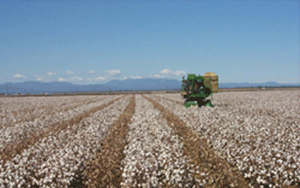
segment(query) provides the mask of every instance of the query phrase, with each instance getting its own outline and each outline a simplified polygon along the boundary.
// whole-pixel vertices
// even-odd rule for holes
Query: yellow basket
[[[207,72],[203,75],[204,79],[204,83],[206,86],[207,87],[211,87],[213,93],[217,93],[218,91],[218,75],[215,73],[211,72]]]

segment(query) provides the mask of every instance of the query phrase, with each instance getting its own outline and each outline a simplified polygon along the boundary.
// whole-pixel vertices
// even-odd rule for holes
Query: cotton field
[[[193,107],[186,109],[183,104],[184,101],[180,94],[122,94],[116,95],[29,97],[0,98],[0,187],[185,187],[300,187],[300,90],[288,91],[279,91],[249,92],[226,92],[214,94],[212,103],[215,107]]]

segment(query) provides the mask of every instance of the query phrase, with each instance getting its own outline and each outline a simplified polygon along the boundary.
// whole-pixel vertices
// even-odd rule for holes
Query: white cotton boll
[[[278,158],[281,156],[278,152],[275,156]]]
[[[300,134],[298,113],[300,109],[297,91],[267,91],[265,92],[224,92],[215,94],[213,103],[218,105],[214,108],[195,108],[196,110],[187,109],[182,105],[163,99],[157,99],[158,102],[183,120],[187,126],[202,135],[217,152],[224,154],[226,159],[248,177],[255,181],[260,176],[259,181],[266,185],[270,184],[270,179],[275,178],[278,183],[277,187],[284,183],[284,178],[288,178],[287,183],[300,181],[299,160],[300,153],[296,150],[299,146],[299,134]],[[64,187],[74,172],[83,161],[89,160],[98,145],[109,129],[109,124],[116,119],[129,100],[119,101],[117,105],[112,105],[83,120],[83,123],[68,126],[67,130],[42,139],[33,146],[25,150],[4,165],[0,162],[1,175],[3,182],[10,182],[13,176],[16,179],[16,186],[20,185],[29,171],[34,171],[36,177],[44,177],[37,182],[42,183],[44,179],[57,177],[66,178],[58,180],[61,184],[51,184],[51,186]],[[179,137],[173,135],[172,130],[162,118],[160,113],[154,109],[153,105],[140,95],[136,95],[136,105],[135,113],[132,118],[133,122],[130,126],[130,131],[126,140],[131,147],[125,147],[125,164],[129,163],[133,166],[126,174],[130,175],[132,170],[137,177],[142,174],[139,169],[143,169],[144,172],[149,172],[145,179],[150,181],[152,172],[166,170],[165,176],[169,172],[168,180],[178,181],[176,173],[172,174],[175,170],[191,173],[193,171],[181,166],[188,163],[182,151],[183,147]],[[0,110],[0,116],[5,116],[0,123],[4,127],[20,117],[30,117],[25,113],[20,111],[20,105],[34,107],[31,114],[37,117],[34,121],[22,122],[6,128],[1,128],[0,147],[8,143],[12,143],[21,138],[27,138],[33,133],[47,129],[58,122],[65,121],[104,103],[114,98],[109,95],[107,100],[94,102],[88,104],[81,99],[87,99],[88,96],[76,96],[72,100],[68,97],[49,97],[45,99],[30,97],[26,98],[26,104],[23,97],[18,103],[12,103],[2,113]],[[165,94],[160,97],[168,95],[174,100],[183,101],[179,94]],[[52,106],[55,113],[50,116],[44,114],[46,107]],[[76,102],[84,105],[61,112],[62,107],[69,108]],[[133,149],[137,149],[135,157],[131,158]],[[8,111],[12,109],[19,113],[15,115]],[[59,160],[64,160],[61,168]],[[146,153],[154,154],[146,157]],[[93,96],[97,99],[103,96]],[[218,104],[229,104],[223,106]],[[64,101],[67,104],[61,105]],[[76,130],[79,133],[73,134]]]
[[[11,161],[7,161],[7,165],[5,173],[13,174],[14,177],[18,177],[18,175],[25,175],[29,173],[25,170],[33,170],[37,174],[34,176],[39,176],[43,174],[49,174],[40,180],[32,179],[38,185],[44,182],[52,182],[54,177],[58,177],[58,184],[51,184],[55,187],[63,187],[69,183],[72,178],[67,178],[61,179],[65,176],[67,177],[74,176],[74,172],[79,168],[75,167],[84,160],[88,160],[91,155],[89,152],[95,147],[88,144],[100,140],[104,135],[99,132],[99,134],[90,134],[96,132],[90,128],[97,125],[88,125],[86,129],[82,128],[79,130],[74,129],[70,125],[67,129],[66,133],[62,132],[59,133],[54,136],[45,137],[35,145],[26,150],[21,155],[23,156],[17,156]],[[101,105],[102,102],[93,103],[89,105],[84,105],[77,110],[73,110],[79,114],[92,108]],[[122,112],[114,107],[109,107],[106,109],[111,109],[112,113],[105,113],[106,117],[109,115],[115,115]],[[24,184],[24,179],[19,178],[17,186]],[[98,112],[87,118],[84,120],[94,119]],[[12,162],[16,164],[12,173],[10,169]],[[122,102],[121,106],[126,107],[128,100]],[[41,158],[47,159],[45,163],[38,163],[43,160],[37,160]],[[107,121],[107,124],[101,124],[105,127],[112,123],[112,121]],[[66,162],[68,161],[78,161],[75,164]],[[33,154],[36,157],[30,158],[28,156]],[[78,155],[74,155],[74,151],[78,152]],[[71,114],[71,119],[76,114]],[[37,128],[43,128],[40,126],[35,126]],[[78,133],[74,136],[75,131]],[[25,169],[24,165],[28,165]],[[64,112],[60,113],[65,115]],[[99,99],[99,96],[95,97]],[[100,117],[99,121],[102,121]],[[78,126],[75,123],[74,126]],[[77,147],[78,144],[81,147]],[[73,172],[69,170],[74,170]]]
[[[265,177],[270,176],[270,171],[275,170],[277,181],[283,183],[284,172],[288,169],[292,167],[291,158],[286,157],[295,152],[295,139],[299,137],[300,129],[293,125],[286,122],[288,115],[295,122],[298,118],[295,112],[300,110],[297,99],[296,92],[290,91],[288,99],[285,92],[271,91],[258,93],[249,92],[239,93],[220,93],[218,97],[222,97],[223,102],[229,98],[228,103],[232,106],[227,106],[224,110],[220,107],[212,109],[219,114],[213,114],[208,110],[206,114],[206,108],[201,108],[201,113],[194,111],[190,111],[186,114],[186,110],[182,105],[178,105],[166,100],[158,100],[164,107],[178,115],[187,125],[203,134],[212,144],[215,149],[219,150],[228,155],[230,163],[237,165],[238,169],[242,171],[247,170],[254,172],[250,177],[256,177],[259,173]],[[223,148],[221,142],[225,139],[230,143]],[[178,100],[182,100],[181,96],[176,94],[171,95]],[[233,143],[228,140],[230,134],[233,134]],[[253,144],[256,153],[255,154],[249,144]],[[294,160],[293,167],[297,168],[295,162],[300,160]],[[275,153],[273,161],[277,163],[272,164],[272,156]],[[251,169],[250,166],[256,167],[257,170]],[[269,156],[264,159],[258,156]],[[245,160],[241,164],[237,160]],[[297,179],[295,173],[292,178]],[[262,178],[264,182],[269,178]],[[278,168],[279,165],[287,168]],[[207,131],[203,132],[204,127]],[[216,96],[216,102],[219,100]],[[284,139],[286,138],[295,138],[293,139]],[[160,97],[167,96],[165,94]],[[239,105],[235,104],[239,101]],[[193,113],[193,118],[190,117]],[[272,129],[272,134],[269,133]],[[258,104],[265,104],[260,106]],[[221,116],[223,120],[221,123]],[[245,122],[240,123],[242,120]]]

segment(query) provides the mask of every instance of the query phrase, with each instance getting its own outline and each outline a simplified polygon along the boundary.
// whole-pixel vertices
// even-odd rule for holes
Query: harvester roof
[[[213,72],[207,72],[203,75],[204,77],[207,76],[213,77],[217,76],[217,74]]]
[[[196,76],[196,74],[188,74],[187,76],[187,80],[203,80],[204,78],[203,77],[199,75],[200,76]]]

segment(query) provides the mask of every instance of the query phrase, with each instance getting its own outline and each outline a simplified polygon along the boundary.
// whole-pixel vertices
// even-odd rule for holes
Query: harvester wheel
[[[208,99],[208,100],[205,101],[205,106],[208,106],[213,107],[213,106],[211,102],[212,101]]]
[[[197,105],[197,101],[187,100],[189,99],[185,100],[185,103],[184,104],[186,108],[188,108],[192,106]]]
[[[198,107],[201,107],[206,104],[205,103],[203,100],[199,100],[197,101]]]

